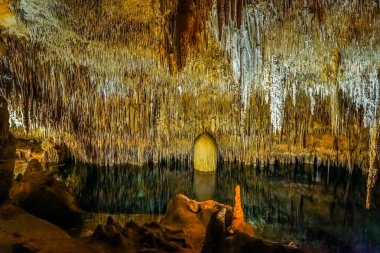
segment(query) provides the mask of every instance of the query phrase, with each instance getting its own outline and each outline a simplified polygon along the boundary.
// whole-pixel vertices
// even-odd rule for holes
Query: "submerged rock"
[[[40,218],[45,219],[65,229],[79,228],[82,224],[81,212],[76,208],[74,199],[62,182],[57,181],[54,177],[54,173],[43,171],[30,171],[23,176],[19,181],[14,184],[10,192],[11,201],[16,205],[22,208],[28,212]]]

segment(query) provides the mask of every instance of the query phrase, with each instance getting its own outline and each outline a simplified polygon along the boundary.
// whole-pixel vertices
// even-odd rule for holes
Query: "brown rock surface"
[[[300,250],[262,241],[237,230],[231,232],[232,216],[232,207],[212,201],[198,202],[189,199],[183,195],[176,195],[169,204],[166,213],[159,223],[155,222],[147,223],[141,226],[131,221],[123,226],[115,223],[110,216],[106,223],[97,227],[90,237],[78,238],[74,239],[58,227],[46,221],[42,220],[27,213],[23,210],[10,204],[0,206],[0,252],[52,252],[56,253],[67,252],[111,252],[115,253],[128,252],[230,252],[301,252]]]
[[[27,173],[17,182],[13,186],[10,192],[10,199],[15,205],[23,208],[23,209],[36,216],[47,220],[65,229],[69,229],[76,228],[82,225],[82,219],[79,210],[76,208],[74,198],[68,191],[63,183],[56,180],[53,172],[41,171],[32,171]]]
[[[13,205],[8,204],[6,205],[0,206],[0,252],[4,253],[19,252],[60,253],[72,253],[76,252],[87,253],[92,253],[103,252],[93,246],[88,244],[85,240],[73,239],[65,232],[58,227],[44,220],[38,218]]]
[[[212,214],[215,212],[224,208],[229,211],[230,217],[232,217],[232,207],[217,203],[211,199],[203,202],[196,202],[180,194],[176,196],[169,202],[165,216],[160,221],[160,225],[172,231],[183,231],[183,235],[196,253],[201,250],[205,236],[206,231],[206,227]]]

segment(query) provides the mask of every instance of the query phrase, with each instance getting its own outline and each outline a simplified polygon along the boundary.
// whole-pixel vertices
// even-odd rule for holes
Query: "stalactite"
[[[225,0],[217,0],[217,6],[218,24],[218,28],[219,40],[221,40],[222,36],[223,28],[225,21]]]
[[[292,161],[295,156],[306,161],[315,156],[324,161],[332,161],[339,151],[339,164],[366,164],[369,158],[353,148],[356,144],[363,150],[368,140],[368,130],[372,129],[378,115],[379,93],[379,66],[377,40],[379,14],[371,3],[356,4],[343,1],[293,1],[193,0],[179,1],[157,0],[126,6],[125,1],[115,0],[92,1],[56,0],[52,1],[24,0],[12,2],[12,9],[21,26],[16,33],[1,30],[1,38],[7,49],[0,62],[0,88],[10,102],[11,123],[16,132],[23,125],[33,135],[66,141],[77,160],[108,165],[120,163],[143,163],[152,158],[156,161],[170,157],[185,157],[191,154],[193,139],[206,129],[220,142],[221,153],[226,160],[238,159],[248,163],[259,161],[263,164],[276,159]]]
[[[236,0],[230,0],[231,8],[230,6],[231,12],[231,21],[235,21],[236,9]]]
[[[240,29],[242,24],[243,12],[243,0],[235,0],[237,1],[236,18],[236,22],[238,29]]]

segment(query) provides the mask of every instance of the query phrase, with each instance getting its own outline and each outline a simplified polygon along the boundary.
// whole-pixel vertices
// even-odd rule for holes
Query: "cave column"
[[[8,198],[9,190],[12,184],[13,177],[13,173],[15,158],[15,144],[13,136],[9,133],[9,118],[8,105],[6,100],[0,96],[0,204]]]

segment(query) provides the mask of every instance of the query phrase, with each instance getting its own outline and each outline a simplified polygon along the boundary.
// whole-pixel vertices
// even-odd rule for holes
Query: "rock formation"
[[[0,251],[5,253],[24,252],[79,252],[83,253],[96,252],[113,252],[117,253],[142,252],[244,252],[302,252],[301,250],[290,248],[277,244],[262,241],[237,230],[232,233],[229,228],[232,222],[232,207],[212,201],[197,202],[182,195],[177,195],[171,200],[166,213],[159,223],[152,222],[141,225],[131,222],[124,224],[117,224],[110,216],[105,224],[99,224],[95,230],[89,237],[81,238],[73,238],[56,226],[29,214],[21,209],[10,204],[0,206]]]
[[[76,232],[70,230],[79,228],[82,224],[81,212],[76,208],[74,199],[62,182],[57,181],[54,177],[55,172],[45,171],[41,171],[41,165],[33,159],[28,167],[34,166],[34,168],[29,168],[24,175],[15,182],[10,192],[10,198],[13,204],[22,208],[28,212],[38,217],[49,221],[70,232]]]
[[[238,184],[235,189],[235,202],[233,210],[233,218],[231,227],[235,230],[238,230],[247,234],[251,236],[254,236],[254,232],[252,227],[251,225],[246,223],[245,221],[244,214],[242,207],[240,191],[240,187]]]

